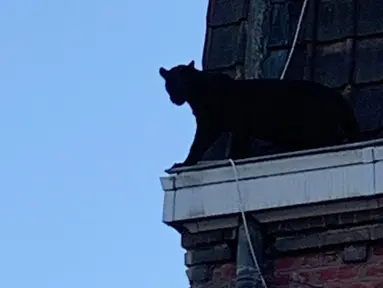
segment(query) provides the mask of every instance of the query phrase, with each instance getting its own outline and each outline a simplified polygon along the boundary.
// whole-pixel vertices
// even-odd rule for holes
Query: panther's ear
[[[161,67],[159,70],[160,75],[165,79],[166,79],[168,74],[168,70],[164,69],[166,68]]]
[[[195,62],[193,59],[188,65],[189,67],[194,68],[195,66]]]

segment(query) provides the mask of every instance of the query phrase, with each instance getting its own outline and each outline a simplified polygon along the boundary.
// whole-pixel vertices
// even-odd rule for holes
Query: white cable
[[[304,0],[302,6],[301,11],[297,25],[291,49],[290,50],[288,57],[285,64],[284,68],[280,77],[280,79],[283,79],[286,73],[287,69],[292,57],[293,53],[295,49],[298,37],[301,27],[307,4],[308,0]]]
[[[236,183],[236,187],[238,194],[239,206],[242,218],[242,220],[244,227],[246,237],[249,245],[248,244],[251,254],[252,258],[260,277],[262,284],[264,288],[268,288],[265,280],[261,272],[261,270],[255,254],[254,247],[253,247],[248,227],[247,220],[245,214],[244,202],[243,202],[240,189],[239,182],[238,174],[236,166],[233,160],[232,159],[228,159],[233,169],[234,174]]]

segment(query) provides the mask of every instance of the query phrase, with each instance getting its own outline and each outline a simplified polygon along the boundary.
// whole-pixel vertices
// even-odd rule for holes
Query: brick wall
[[[299,283],[306,284],[310,286],[330,288],[383,288],[383,243],[375,243],[370,245],[363,244],[361,245],[352,245],[343,249],[339,248],[329,248],[316,252],[301,252],[294,255],[277,258],[273,263],[275,268],[273,272],[273,277],[269,283],[271,287],[292,287],[288,285]]]
[[[380,209],[313,217],[262,224],[264,252],[264,261],[260,260],[266,280],[270,288],[305,287],[342,288],[383,288],[383,215]],[[196,233],[182,232],[182,246],[186,249],[185,258],[186,272],[192,288],[239,288],[236,275],[237,264],[241,266],[238,246],[243,240],[239,241],[240,233],[238,227],[233,227]],[[256,245],[256,250],[263,246]]]
[[[313,252],[299,252],[293,255],[278,257],[274,260],[268,260],[265,268],[270,270],[265,275],[269,288],[303,287],[344,288],[383,288],[383,243],[379,243],[356,245],[351,245],[344,248],[329,248]],[[235,255],[231,255],[231,259],[222,257],[222,251],[216,251],[209,257],[204,256],[202,259],[187,260],[187,269],[186,273],[190,281],[191,287],[196,288],[201,288],[214,287],[218,288],[235,287],[236,271]],[[186,255],[190,255],[194,252],[189,251]]]
[[[190,283],[193,288],[221,287],[233,287],[236,276],[236,248],[237,228],[229,228],[227,229],[219,229],[197,233],[192,233],[184,231],[182,234],[182,247],[186,249],[185,258],[185,264],[187,268],[186,273]]]
[[[296,285],[304,287],[345,288],[379,288],[383,288],[383,234],[382,213],[380,209],[328,215],[268,224],[268,232],[276,237],[270,252],[266,265],[268,273],[269,284],[273,287],[296,287],[288,285]]]
[[[315,80],[341,91],[347,89],[349,98],[353,104],[362,129],[372,129],[383,125],[383,6],[380,0],[310,0],[297,47],[286,75],[287,78]],[[380,209],[361,212],[317,217],[267,224],[267,235],[275,241],[267,241],[268,246],[264,268],[269,287],[383,288],[383,218]],[[202,69],[227,73],[233,77],[248,78],[260,77],[277,78],[281,73],[289,50],[303,0],[210,0],[207,22],[207,28]],[[236,287],[238,228],[231,228],[192,233],[183,231],[182,236],[182,245],[187,251],[185,255],[186,272],[192,288],[223,288]]]

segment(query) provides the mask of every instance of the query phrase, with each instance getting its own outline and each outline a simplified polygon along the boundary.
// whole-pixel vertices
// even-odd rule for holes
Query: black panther
[[[197,70],[194,66],[194,60],[187,65],[179,65],[169,70],[162,67],[158,71],[165,80],[165,86],[172,102],[179,106],[185,103],[189,104],[196,119],[196,130],[195,137],[188,156],[183,163],[177,163],[171,168],[194,165],[200,160],[207,149],[225,132],[230,132],[233,136],[233,148],[231,158],[236,159],[249,157],[250,138],[260,139],[271,142],[281,152],[289,152],[342,144],[346,142],[354,142],[360,140],[360,129],[352,108],[342,95],[321,84],[305,80],[256,79],[250,80],[235,80],[227,75]]]

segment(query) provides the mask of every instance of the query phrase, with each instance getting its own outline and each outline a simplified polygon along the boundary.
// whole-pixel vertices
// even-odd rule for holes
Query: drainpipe
[[[236,262],[237,268],[236,270],[237,274],[237,279],[235,288],[264,288],[260,277],[262,272],[257,269],[255,264],[252,258],[244,227],[242,223],[239,228],[238,235],[237,258]],[[257,260],[259,266],[262,271],[263,265],[263,258],[264,250],[263,239],[259,223],[254,223],[248,223],[250,236]]]

